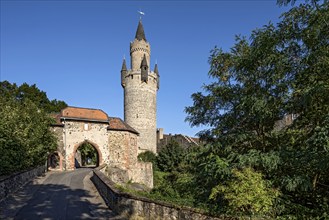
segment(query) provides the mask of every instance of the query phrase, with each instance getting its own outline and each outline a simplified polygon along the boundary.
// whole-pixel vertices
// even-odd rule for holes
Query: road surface
[[[60,172],[51,172],[42,177],[37,178],[9,197],[4,201],[0,203],[0,219],[58,219],[62,220],[77,219],[123,219],[114,214],[106,205],[93,184],[90,179],[93,171],[89,168],[81,168],[74,171]]]

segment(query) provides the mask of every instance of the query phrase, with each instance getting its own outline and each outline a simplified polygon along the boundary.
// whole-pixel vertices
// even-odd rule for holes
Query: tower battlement
[[[127,84],[132,83],[141,83],[141,70],[134,71],[130,70],[126,70],[128,71],[123,75],[122,81],[122,85],[124,88]],[[154,71],[150,71],[152,72],[148,72],[148,77],[147,81],[150,87],[153,87],[155,82],[155,84],[157,84],[158,76]]]

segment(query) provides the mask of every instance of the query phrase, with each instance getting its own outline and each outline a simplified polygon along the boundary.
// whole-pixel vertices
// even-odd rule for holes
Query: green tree
[[[44,164],[47,158],[48,153],[56,149],[56,141],[53,133],[49,130],[49,126],[52,122],[52,120],[43,110],[38,108],[34,103],[27,99],[22,102],[18,102],[17,100],[2,96],[0,96],[0,153],[1,151],[0,158],[1,163],[0,170],[0,175],[4,175],[23,170],[40,165]]]
[[[185,156],[186,156],[187,150],[183,149],[176,141],[170,141],[159,153],[157,159],[157,167],[158,167],[160,171],[166,172],[170,172],[179,170],[181,168],[180,166],[184,160]]]
[[[291,215],[299,218],[328,216],[328,207],[327,202],[329,198],[328,190],[329,180],[328,170],[329,166],[329,134],[328,126],[329,108],[329,37],[329,29],[327,23],[329,16],[328,1],[322,4],[302,4],[283,14],[282,19],[277,25],[269,24],[252,32],[250,39],[238,36],[230,52],[226,52],[218,48],[213,49],[209,59],[210,67],[209,76],[213,78],[213,83],[203,86],[205,92],[200,92],[192,94],[193,106],[185,108],[188,115],[187,119],[192,126],[205,125],[211,128],[201,132],[200,136],[213,143],[211,148],[203,153],[204,158],[216,158],[200,164],[208,164],[200,167],[200,175],[196,175],[196,179],[201,179],[202,173],[216,172],[221,173],[218,161],[224,160],[229,167],[241,169],[251,167],[258,173],[262,173],[265,180],[269,180],[282,191],[281,204],[278,208],[277,214],[287,216]],[[283,118],[287,114],[293,114],[297,117],[293,124],[282,129],[274,129],[277,121]],[[209,178],[204,182],[210,182],[207,186],[212,187],[217,183]],[[204,189],[206,196],[211,194],[209,189]]]
[[[79,150],[81,154],[82,166],[89,165],[97,165],[98,156],[97,151],[90,143],[86,142],[82,144],[78,149]]]
[[[49,127],[53,121],[49,116],[49,112],[57,112],[67,106],[65,102],[54,100],[50,101],[46,95],[46,93],[40,90],[34,85],[31,86],[24,82],[20,87],[7,81],[2,81],[0,84],[0,91],[1,95],[0,100],[0,159],[1,162],[0,175],[4,175],[34,167],[45,163],[48,154],[56,149],[56,140]]]
[[[279,192],[271,187],[268,181],[264,180],[261,173],[256,173],[253,169],[249,168],[245,168],[241,170],[235,169],[232,170],[232,178],[220,184],[213,188],[210,197],[211,200],[215,200],[219,197],[227,201],[230,214],[251,215],[264,215],[269,217],[272,216],[273,218],[274,211],[274,207],[276,200],[279,196]]]
[[[182,205],[189,206],[193,206],[194,197],[193,196],[193,187],[194,189],[193,175],[191,172],[192,164],[194,153],[197,149],[185,149],[180,146],[176,141],[171,141],[163,148],[156,157],[152,152],[144,152],[138,156],[140,160],[144,161],[153,162],[154,180],[154,188],[151,193],[152,198],[157,198],[158,200],[162,200],[171,202]]]
[[[138,156],[138,160],[144,162],[150,162],[155,163],[156,159],[156,154],[155,154],[151,151],[147,151],[140,153]]]
[[[43,109],[46,113],[60,112],[63,108],[67,107],[67,104],[63,101],[58,100],[54,99],[55,100],[49,100],[45,92],[40,90],[35,84],[31,85],[26,84],[28,83],[23,83],[22,85],[18,86],[14,83],[14,85],[7,81],[3,81],[1,82],[0,83],[0,93],[5,97],[9,98],[13,98],[19,101],[24,102],[25,100],[29,100],[33,102],[37,107]]]

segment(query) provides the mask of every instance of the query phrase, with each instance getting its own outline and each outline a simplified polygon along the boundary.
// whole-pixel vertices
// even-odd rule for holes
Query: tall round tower
[[[155,66],[153,71],[150,70],[150,45],[146,39],[143,26],[141,20],[139,22],[134,41],[130,43],[131,69],[127,69],[126,62],[124,59],[121,71],[121,83],[124,90],[124,121],[139,132],[138,143],[139,153],[148,150],[156,153],[156,98],[159,87],[159,76],[157,64]]]

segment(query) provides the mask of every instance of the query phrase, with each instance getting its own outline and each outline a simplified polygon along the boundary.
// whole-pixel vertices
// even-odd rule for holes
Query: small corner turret
[[[158,66],[156,62],[154,69],[154,73],[156,74],[157,80],[157,89],[159,89],[160,83],[160,77],[158,69]]]
[[[123,61],[123,62],[121,70],[121,84],[123,88],[125,85],[125,81],[124,81],[128,71],[127,72],[126,62],[124,58]]]
[[[141,68],[141,81],[144,82],[148,82],[148,66],[145,54],[144,55],[143,60],[142,60],[140,68]]]

